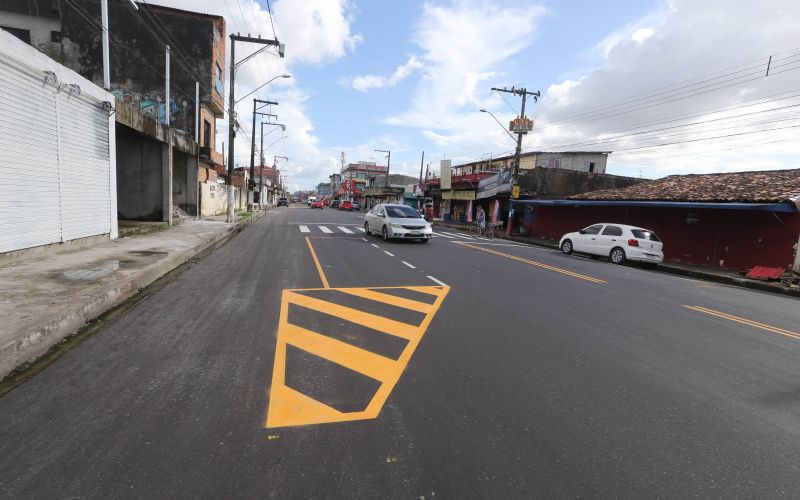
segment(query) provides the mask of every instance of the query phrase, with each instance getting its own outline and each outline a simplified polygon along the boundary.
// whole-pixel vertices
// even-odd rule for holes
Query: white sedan
[[[644,262],[657,263],[663,262],[663,244],[653,231],[633,226],[618,224],[598,223],[575,232],[565,234],[560,240],[559,245],[563,253],[570,254],[574,252],[588,254],[592,256],[607,256],[614,264],[622,264],[627,260]]]
[[[423,243],[428,241],[432,235],[432,227],[416,210],[408,206],[399,204],[378,204],[365,215],[364,229],[367,234],[378,233],[386,240],[393,238],[416,239]]]

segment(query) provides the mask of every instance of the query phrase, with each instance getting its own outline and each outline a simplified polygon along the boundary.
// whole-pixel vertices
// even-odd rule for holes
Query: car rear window
[[[638,229],[632,229],[631,231],[635,238],[639,239],[643,239],[657,242],[661,241],[654,232],[646,230]]]

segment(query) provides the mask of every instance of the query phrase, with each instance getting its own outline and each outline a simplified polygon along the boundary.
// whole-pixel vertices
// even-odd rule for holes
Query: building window
[[[222,69],[218,62],[216,63],[215,88],[217,92],[220,97],[224,97],[224,89],[222,81]]]
[[[203,144],[206,147],[210,147],[211,137],[211,127],[210,123],[206,120],[204,120]]]
[[[23,29],[4,26],[0,26],[0,28],[8,32],[22,41],[30,45],[31,43],[30,31]]]
[[[594,172],[595,168],[595,163],[593,162],[589,162],[588,171],[591,172],[589,173]]]

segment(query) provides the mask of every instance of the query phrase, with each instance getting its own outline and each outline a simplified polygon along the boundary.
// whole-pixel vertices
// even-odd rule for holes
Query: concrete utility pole
[[[166,78],[165,85],[165,123],[168,127],[170,124],[170,58],[170,46],[166,44],[165,49],[165,74]]]
[[[508,93],[521,96],[522,100],[521,111],[517,119],[512,122],[510,129],[518,134],[514,160],[512,183],[512,194],[511,199],[517,199],[519,196],[519,187],[518,180],[522,146],[522,137],[529,132],[526,124],[525,109],[527,97],[531,95],[536,103],[540,95],[540,91],[530,92],[525,88],[521,88],[517,89],[513,87],[510,89],[505,88],[501,89],[492,87],[493,91]],[[510,202],[508,223],[506,228],[507,235],[511,235],[513,218],[514,212],[513,203]]]
[[[391,151],[388,150],[376,149],[373,151],[387,153],[387,167],[385,183],[384,187],[388,187],[389,185],[390,159],[391,161]]]
[[[262,100],[255,98],[253,100],[253,114],[252,119],[251,142],[250,169],[250,178],[248,184],[248,193],[251,189],[255,192],[254,165],[255,139],[256,115],[262,113],[257,113],[256,108],[257,104],[264,104],[277,105],[278,103],[274,101]],[[263,146],[263,136],[262,138],[262,148]],[[252,202],[256,202],[254,198]]]
[[[241,35],[230,35],[231,45],[229,91],[229,104],[228,109],[229,119],[228,142],[229,140],[228,163],[228,199],[227,222],[232,223],[234,219],[234,188],[233,183],[235,127],[236,120],[235,113],[235,98],[234,94],[235,82],[235,71],[238,65],[252,57],[250,56],[239,63],[236,63],[235,54],[235,42],[237,41],[261,44],[275,46],[279,47],[278,54],[283,59],[285,46],[276,40],[239,36]]]

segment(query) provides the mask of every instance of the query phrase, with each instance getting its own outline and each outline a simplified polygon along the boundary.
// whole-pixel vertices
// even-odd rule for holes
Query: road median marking
[[[567,275],[573,277],[590,282],[599,284],[608,282],[604,280],[573,272],[568,270],[545,264],[506,253],[482,247],[472,243],[460,242],[459,244],[463,246],[495,255],[507,258],[537,267]]]
[[[305,239],[312,256],[314,262],[318,272],[324,288],[328,289],[330,286],[328,281],[325,275],[321,265],[318,259],[312,244],[308,236],[306,236]]]
[[[700,306],[696,306],[684,305],[685,308],[731,321],[746,325],[773,333],[800,340],[800,332],[796,332],[758,322],[745,318],[718,311]]]
[[[270,428],[351,421],[376,418],[402,374],[439,308],[450,290],[449,286],[408,286],[400,287],[336,288],[284,290],[282,296],[272,380],[265,427]],[[340,411],[286,384],[287,346],[301,350],[380,382],[379,386],[363,410],[346,412]],[[319,312],[375,330],[375,335],[387,334],[400,337],[408,341],[400,356],[395,360],[326,335],[324,331],[315,331],[293,324],[289,317],[290,305]],[[425,315],[419,324],[405,323],[351,307],[344,306],[325,299],[328,293],[343,293],[378,303],[410,310]],[[431,304],[394,295],[383,291],[400,289],[410,290],[432,296],[435,301]],[[313,298],[304,292],[313,292],[317,292]]]

